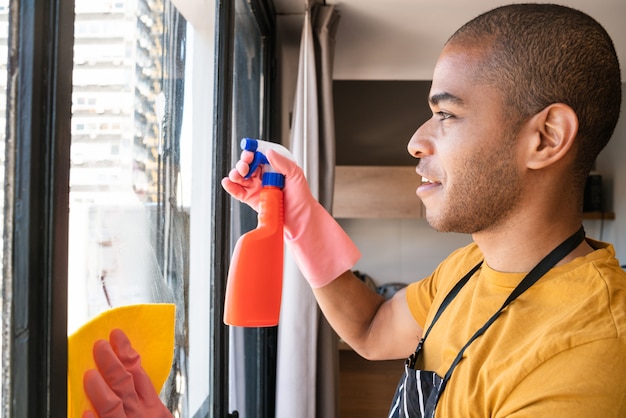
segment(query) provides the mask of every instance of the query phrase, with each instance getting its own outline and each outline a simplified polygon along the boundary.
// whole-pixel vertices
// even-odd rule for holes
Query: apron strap
[[[481,260],[478,264],[473,267],[462,279],[458,281],[444,299],[426,331],[420,340],[414,353],[405,361],[405,365],[414,370],[418,356],[418,352],[421,351],[423,345],[426,338],[437,321],[443,312],[463,287],[480,267],[484,261]]]
[[[425,339],[443,312],[447,307],[451,301],[455,298],[460,291],[469,280],[482,265],[483,261],[482,260],[477,264],[460,280],[456,284],[446,296],[442,303],[439,307],[428,328],[422,339],[423,340]]]

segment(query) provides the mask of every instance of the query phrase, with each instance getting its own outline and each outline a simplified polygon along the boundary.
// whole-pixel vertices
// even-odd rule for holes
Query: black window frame
[[[209,298],[212,308],[212,317],[208,319],[211,333],[209,363],[213,372],[210,376],[209,389],[209,417],[215,418],[231,416],[228,410],[229,395],[228,388],[228,349],[229,345],[228,330],[223,321],[223,307],[230,254],[230,200],[227,195],[213,190],[211,204],[215,224],[223,227],[213,229],[215,233],[210,254],[212,269],[210,273],[211,291]],[[213,170],[212,177],[216,179],[224,177],[230,168],[230,156],[232,125],[232,77],[234,42],[234,2],[229,0],[216,0],[215,46],[216,56],[214,85],[215,91],[212,164]]]
[[[10,374],[4,386],[9,416],[31,417],[64,416],[67,411],[67,262],[71,99],[72,85],[74,0],[10,0],[8,51],[6,167],[7,192],[5,196],[5,243],[3,279],[12,286],[4,291],[11,304],[10,317],[6,318],[9,335]]]
[[[220,189],[213,194],[213,205],[214,221],[221,225],[229,225],[226,229],[217,231],[211,252],[212,269],[211,276],[211,302],[215,312],[211,320],[212,333],[211,362],[214,373],[211,378],[210,393],[211,417],[237,417],[239,412],[228,410],[229,400],[228,384],[229,380],[229,329],[223,322],[223,306],[232,240],[230,225],[234,221],[231,216],[231,198]],[[216,101],[214,111],[215,118],[214,123],[213,178],[221,178],[227,175],[234,163],[230,158],[232,150],[233,85],[235,34],[235,0],[220,0],[217,5],[215,36],[217,54],[215,76]],[[277,348],[277,327],[245,329],[245,354],[247,358],[246,379],[251,379],[247,386],[254,385],[258,390],[246,394],[243,408],[256,412],[256,418],[273,418],[275,413]],[[263,89],[264,105],[262,133],[266,138],[271,138],[276,119],[272,113],[276,95],[275,86],[275,13],[272,0],[247,0],[251,10],[257,21],[263,43],[265,79]]]
[[[246,390],[243,399],[239,395],[239,413],[246,417],[265,418],[275,418],[278,338],[278,326],[271,327],[247,328],[242,329],[244,358],[234,360],[243,363]],[[259,31],[263,54],[263,97],[260,134],[262,139],[270,141],[274,140],[274,125],[277,121],[274,114],[275,95],[275,27],[275,11],[272,3],[266,0],[247,0],[250,11],[254,17]],[[232,219],[233,224],[239,222],[242,233],[255,228],[257,224],[257,213],[244,204],[236,203],[244,207],[239,212],[239,219]],[[235,138],[236,157],[239,150],[237,138]]]

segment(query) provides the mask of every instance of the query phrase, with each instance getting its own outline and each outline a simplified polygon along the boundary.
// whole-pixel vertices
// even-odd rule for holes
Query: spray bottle
[[[278,325],[282,293],[284,248],[283,233],[283,200],[284,174],[269,171],[265,171],[262,176],[262,188],[260,196],[257,227],[240,237],[236,244],[231,260],[225,296],[224,322],[229,325],[248,327],[266,327]],[[247,178],[262,164],[269,168],[269,163],[261,150],[278,145],[245,137],[241,142],[241,148],[255,153]]]

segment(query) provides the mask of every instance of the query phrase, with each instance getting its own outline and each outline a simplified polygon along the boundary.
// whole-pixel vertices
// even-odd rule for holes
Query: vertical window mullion
[[[9,354],[11,367],[9,377],[4,382],[11,410],[3,412],[9,416],[38,417],[66,416],[67,329],[66,324],[67,300],[67,244],[72,58],[73,32],[73,0],[12,0],[11,4],[7,102],[7,167],[14,167],[14,171],[7,173],[7,181],[14,182],[13,195],[6,197],[13,217],[9,222],[12,244],[5,253],[5,283],[11,286]]]
[[[211,329],[210,364],[211,368],[209,389],[210,403],[209,418],[220,418],[229,416],[228,369],[228,330],[223,321],[223,305],[230,254],[230,198],[223,192],[218,182],[213,183],[212,202],[215,225],[211,251],[211,291],[210,300],[212,305],[210,323]],[[230,160],[232,127],[232,95],[234,36],[234,24],[235,20],[234,1],[218,0],[216,4],[216,22],[215,33],[216,49],[214,122],[213,167],[213,178],[218,179],[224,177],[232,165]]]

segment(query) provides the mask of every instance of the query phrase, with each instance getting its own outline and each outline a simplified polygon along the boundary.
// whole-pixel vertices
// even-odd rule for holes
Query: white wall
[[[409,283],[423,278],[430,274],[441,261],[454,250],[471,242],[470,235],[451,233],[440,233],[433,230],[424,219],[343,219],[339,222],[361,251],[362,255],[354,269],[370,276],[377,285],[393,282]]]
[[[327,0],[327,4],[336,4],[342,16],[338,29],[336,51],[335,79],[353,80],[357,79],[422,80],[431,79],[432,67],[448,37],[463,24],[478,14],[503,4],[526,2],[528,0],[455,0],[439,1],[393,0]],[[622,0],[555,0],[551,2],[570,6],[590,14],[602,24],[613,39],[619,56],[626,57],[626,41],[624,19],[626,12],[626,2]],[[302,3],[302,0],[275,0],[279,3]],[[626,66],[622,65],[622,77],[626,81]]]
[[[603,175],[603,186],[604,204],[607,209],[615,212],[615,220],[604,221],[603,229],[600,221],[586,221],[585,226],[588,236],[601,238],[614,244],[617,256],[622,264],[626,264],[626,147],[626,84],[622,83],[622,107],[621,116],[612,139],[599,156],[596,163],[596,171]],[[623,61],[622,66],[626,65]]]

